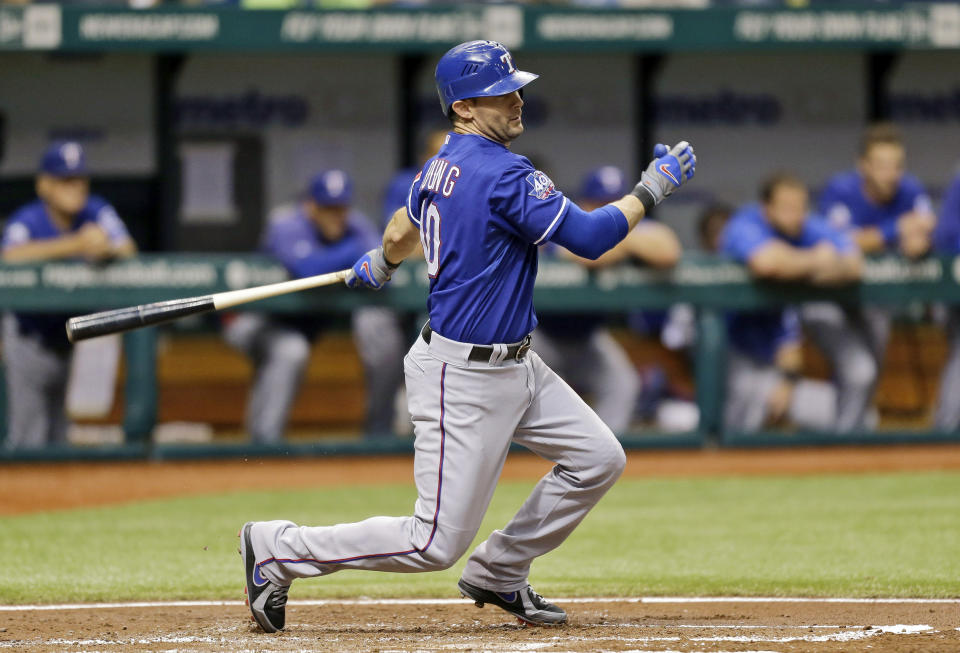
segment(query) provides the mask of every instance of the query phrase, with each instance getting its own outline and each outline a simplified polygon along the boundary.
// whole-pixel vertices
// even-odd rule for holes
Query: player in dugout
[[[349,268],[355,260],[378,241],[377,233],[367,217],[353,207],[353,181],[344,170],[332,169],[318,173],[312,180],[305,198],[299,203],[280,206],[271,212],[262,241],[262,250],[282,263],[292,278],[301,278]],[[246,428],[253,441],[262,444],[276,444],[284,439],[290,415],[310,356],[311,341],[330,326],[330,319],[323,315],[270,316],[256,312],[243,312],[225,319],[225,340],[251,357],[254,367],[254,377],[247,405]],[[373,306],[353,311],[352,323],[354,342],[364,368],[367,394],[364,430],[367,437],[380,437],[392,434],[395,390],[401,382],[404,339],[396,318],[390,310]]]
[[[541,316],[534,338],[537,343],[537,352],[547,364],[578,391],[586,394],[598,415],[613,432],[620,434],[627,431],[636,408],[641,389],[641,379],[637,369],[622,346],[616,341],[606,324],[607,316],[601,313],[581,313],[547,313]],[[576,262],[591,271],[630,261],[637,261],[656,268],[669,268],[676,264],[682,252],[679,240],[673,230],[661,223],[644,220],[616,246],[595,260],[578,256],[551,242],[542,247],[542,253],[549,257]],[[583,209],[590,212],[624,196],[628,190],[624,173],[617,166],[605,165],[590,171],[583,179],[578,201]]]
[[[833,227],[847,231],[864,254],[896,252],[910,258],[921,257],[930,251],[936,219],[930,199],[918,179],[906,173],[906,150],[900,131],[888,122],[869,126],[862,137],[859,156],[855,170],[839,173],[829,180],[820,197],[819,209]],[[877,306],[843,307],[828,302],[812,302],[801,308],[804,328],[831,363],[839,394],[836,428],[840,434],[867,429],[871,418],[871,403],[890,335],[891,315],[889,309]]]
[[[729,342],[723,424],[727,432],[745,432],[787,421],[802,428],[826,430],[835,427],[837,397],[831,385],[803,378],[800,324],[794,306],[754,312],[732,314],[728,321]],[[776,173],[761,185],[760,202],[741,207],[730,219],[720,236],[720,252],[747,266],[754,278],[779,281],[799,281],[828,286],[853,282],[861,278],[862,256],[849,234],[833,228],[820,218],[810,213],[808,188],[799,178],[789,173]]]
[[[47,148],[41,159],[35,185],[38,199],[20,208],[10,216],[3,233],[2,254],[4,263],[34,262],[57,260],[83,260],[94,263],[133,256],[138,249],[116,211],[106,200],[90,193],[89,172],[83,147],[77,142],[55,142]],[[65,405],[72,350],[63,328],[64,314],[4,313],[2,325],[8,408],[7,448],[36,448],[51,444],[65,443],[69,423]]]
[[[960,306],[954,305],[948,308],[946,333],[949,350],[949,355],[941,376],[937,406],[934,418],[935,428],[940,431],[949,432],[960,430]],[[954,177],[945,193],[938,223],[934,236],[934,244],[937,252],[943,255],[960,257],[960,173]]]

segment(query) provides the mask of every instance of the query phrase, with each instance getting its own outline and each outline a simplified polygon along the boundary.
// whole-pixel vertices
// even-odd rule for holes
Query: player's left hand
[[[350,271],[344,281],[348,287],[353,288],[364,286],[378,290],[382,288],[390,279],[394,270],[400,266],[389,263],[384,256],[383,246],[369,251],[359,258]]]
[[[695,173],[696,157],[692,146],[687,141],[681,141],[668,150],[667,146],[663,144],[657,144],[654,149],[654,159],[642,174],[640,183],[635,187],[633,194],[641,198],[646,207],[649,203],[653,206],[657,205],[670,195],[685,182],[693,178]],[[645,193],[649,201],[644,201],[644,196],[640,193]]]

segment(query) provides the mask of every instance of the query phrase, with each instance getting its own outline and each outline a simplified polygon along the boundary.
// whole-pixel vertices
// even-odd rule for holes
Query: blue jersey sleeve
[[[551,237],[552,240],[579,256],[595,260],[615,246],[627,236],[629,224],[624,214],[615,206],[607,205],[590,212],[583,211],[575,203],[569,202],[567,210],[568,214],[562,221]]]
[[[960,253],[960,175],[956,175],[945,194],[939,219],[934,234],[934,241],[936,249],[940,252],[946,254],[955,254]]]
[[[836,176],[829,181],[821,193],[818,205],[818,211],[829,223],[834,229],[849,229],[852,222],[852,215],[850,209],[845,200],[844,187],[844,177]]]
[[[13,214],[7,222],[3,231],[2,248],[4,250],[26,243],[33,240],[34,236],[29,226],[29,222],[26,218],[28,207],[24,207]]]
[[[518,162],[504,172],[490,196],[491,208],[507,222],[520,237],[532,244],[539,245],[550,239],[567,213],[569,204],[567,199],[545,174],[522,162]]]
[[[756,251],[773,239],[770,229],[759,220],[751,219],[751,216],[742,213],[733,217],[721,233],[720,246],[720,251],[741,263],[747,263]]]
[[[808,216],[804,229],[804,236],[802,246],[811,247],[823,241],[829,242],[842,254],[853,254],[857,248],[849,232],[834,228],[819,216]]]
[[[407,194],[405,205],[408,219],[419,229],[421,222],[420,213],[421,207],[416,203],[417,191],[422,175],[422,170],[416,174],[410,185]]]
[[[125,225],[112,205],[100,197],[91,196],[84,210],[89,215],[89,219],[97,224],[107,235],[113,245],[119,245],[129,241],[131,237]]]

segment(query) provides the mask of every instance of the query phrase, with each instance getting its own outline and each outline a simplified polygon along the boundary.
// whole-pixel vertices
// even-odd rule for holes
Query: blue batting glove
[[[384,256],[382,245],[375,249],[369,251],[359,258],[346,277],[344,281],[348,287],[353,288],[364,286],[377,290],[381,289],[390,279],[394,270],[400,266],[389,263]]]
[[[657,144],[654,149],[654,159],[648,166],[641,176],[641,180],[634,189],[633,194],[639,198],[647,210],[658,204],[670,195],[686,181],[693,178],[695,173],[696,157],[692,148],[686,141],[682,141],[669,150],[665,144]]]

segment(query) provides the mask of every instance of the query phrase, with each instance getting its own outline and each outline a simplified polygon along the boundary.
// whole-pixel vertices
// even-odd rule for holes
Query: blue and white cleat
[[[280,586],[266,579],[260,572],[253,549],[251,537],[251,530],[255,522],[248,522],[240,529],[240,547],[239,552],[244,563],[246,583],[245,592],[247,596],[246,602],[252,613],[252,619],[266,632],[271,633],[283,630],[285,623],[285,606],[287,601],[289,586]]]
[[[567,616],[563,609],[545,600],[528,585],[523,589],[511,592],[496,592],[478,587],[460,579],[458,583],[458,588],[463,596],[474,601],[477,606],[482,608],[487,603],[497,606],[518,618],[521,623],[532,625],[559,625],[566,622]]]

